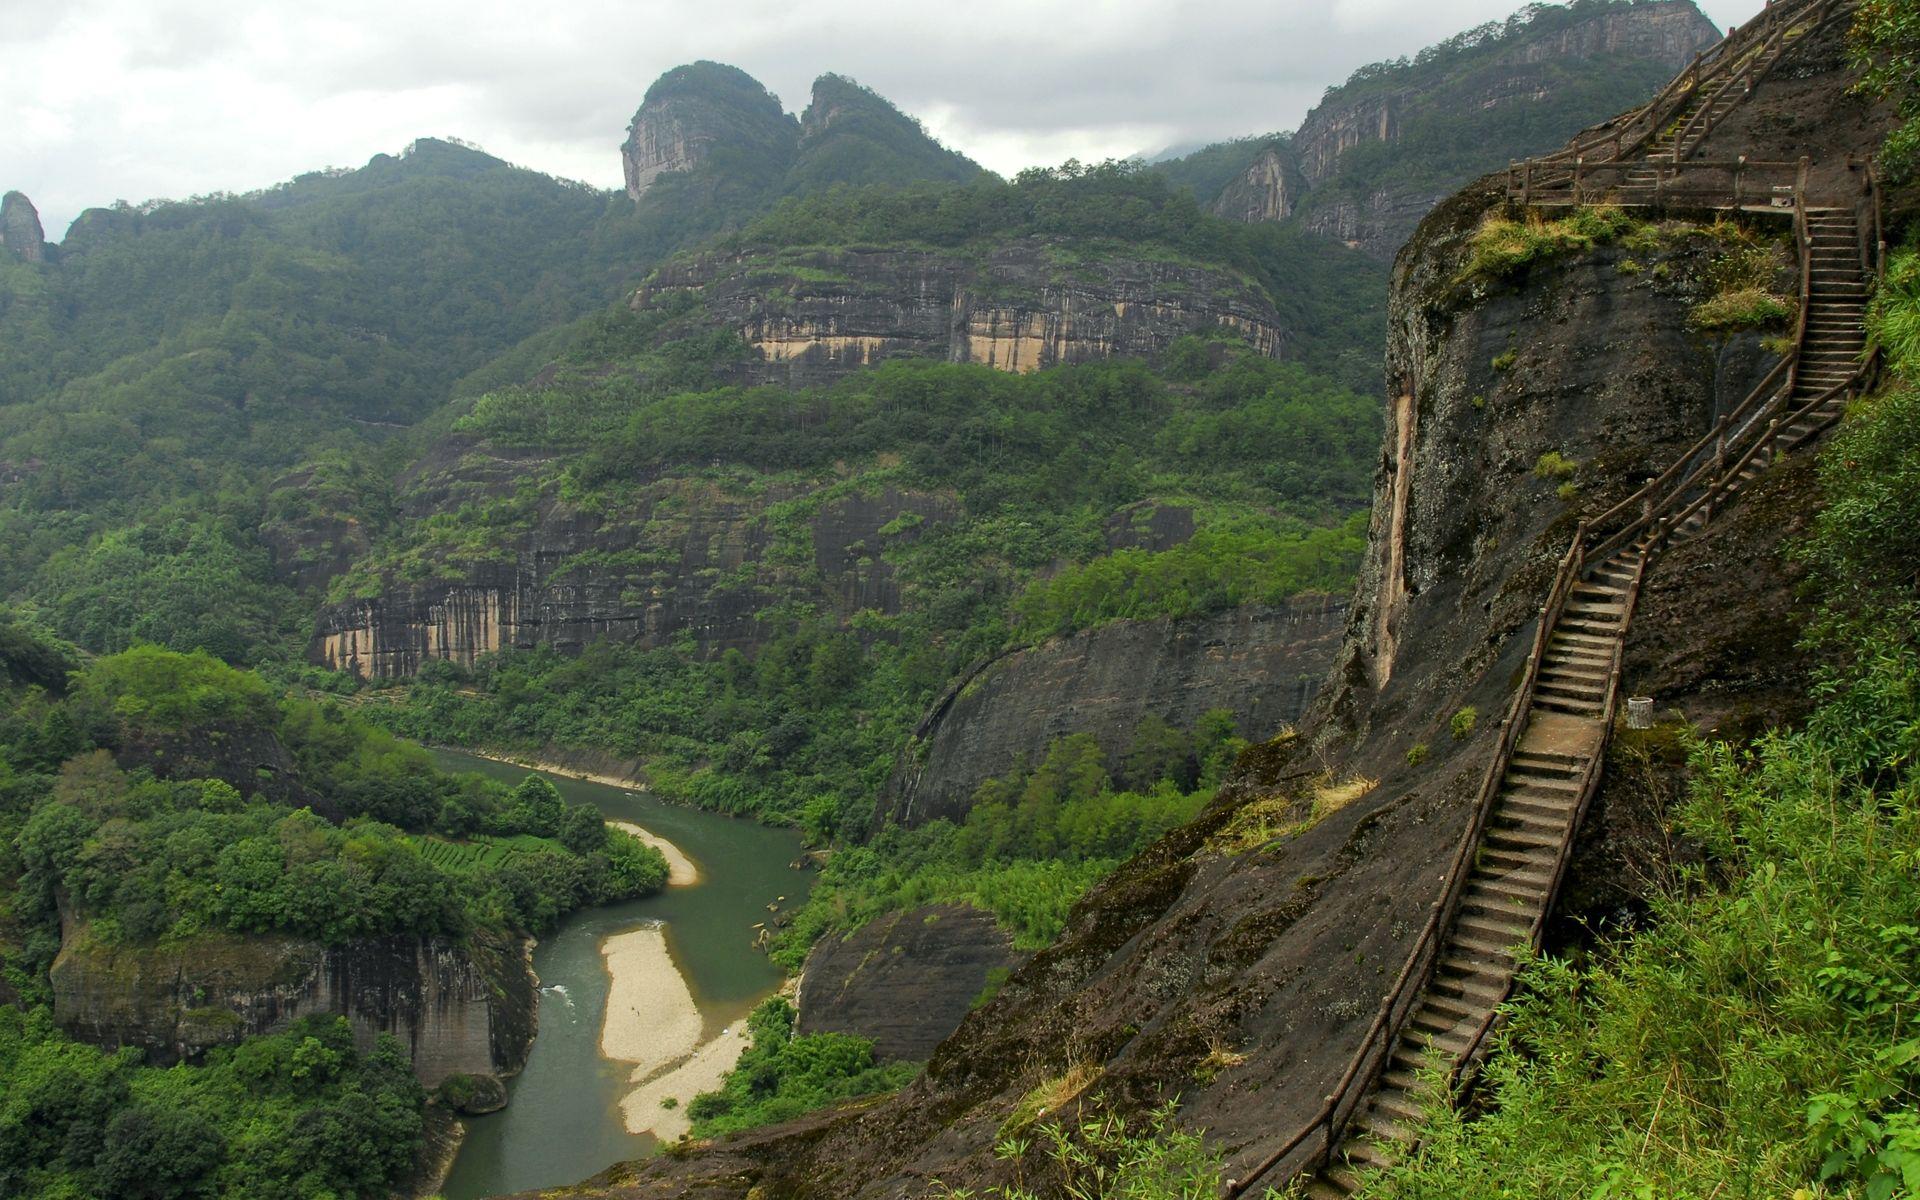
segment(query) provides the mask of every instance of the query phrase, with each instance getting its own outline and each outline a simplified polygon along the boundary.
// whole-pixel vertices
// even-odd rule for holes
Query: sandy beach
[[[608,825],[628,833],[660,851],[666,860],[669,870],[667,885],[671,887],[681,887],[698,883],[701,877],[698,868],[679,848],[666,839],[634,823],[621,820],[608,820]]]
[[[630,776],[619,776],[582,771],[576,768],[531,757],[511,755],[465,746],[449,746],[451,750],[477,757],[574,779],[583,780],[631,791],[647,791],[642,783]]]
[[[600,947],[611,982],[601,1039],[601,1051],[607,1059],[631,1065],[630,1081],[635,1087],[620,1104],[629,1133],[649,1133],[664,1141],[675,1140],[689,1129],[684,1106],[699,1092],[716,1089],[724,1073],[735,1064],[748,1042],[744,1020],[702,1043],[703,1020],[667,947],[664,928],[651,926],[607,937]],[[670,1095],[680,1102],[673,1109],[662,1108],[661,1101]]]

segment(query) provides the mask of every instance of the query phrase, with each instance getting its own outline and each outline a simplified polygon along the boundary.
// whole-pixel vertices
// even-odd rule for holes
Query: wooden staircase
[[[1224,1193],[1233,1198],[1280,1165],[1313,1173],[1304,1190],[1317,1200],[1342,1200],[1362,1187],[1365,1168],[1387,1168],[1408,1153],[1431,1105],[1447,1102],[1430,1080],[1462,1081],[1474,1071],[1514,980],[1518,951],[1538,946],[1586,808],[1597,788],[1617,706],[1625,641],[1647,565],[1666,545],[1702,534],[1717,510],[1787,452],[1816,438],[1868,384],[1864,322],[1870,285],[1882,262],[1878,185],[1869,168],[1863,198],[1850,208],[1807,205],[1804,165],[1792,198],[1802,291],[1795,351],[1670,466],[1625,500],[1581,526],[1564,556],[1542,612],[1528,664],[1482,787],[1475,813],[1448,870],[1443,892],[1342,1079],[1316,1117]]]

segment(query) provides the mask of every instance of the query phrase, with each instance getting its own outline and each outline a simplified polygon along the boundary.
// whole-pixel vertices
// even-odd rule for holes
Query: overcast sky
[[[1068,158],[1098,159],[1293,127],[1324,90],[1363,63],[1407,53],[1519,6],[1517,0],[900,0],[700,0],[550,0],[545,4],[491,0],[0,0],[0,190],[19,188],[36,201],[52,239],[86,206],[261,187],[321,166],[355,166],[423,135],[458,136],[519,164],[613,188],[621,182],[617,147],[647,85],[666,68],[702,57],[735,64],[760,79],[794,112],[805,106],[811,79],[827,70],[853,76],[920,118],[937,137],[1003,174]],[[1720,28],[1752,17],[1761,0],[1706,0],[1701,6]]]

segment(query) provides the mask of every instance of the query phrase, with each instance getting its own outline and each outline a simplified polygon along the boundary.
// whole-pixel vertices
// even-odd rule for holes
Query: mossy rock
[[[499,1077],[489,1074],[457,1074],[449,1077],[440,1084],[438,1091],[440,1099],[453,1110],[464,1115],[479,1115],[498,1111],[507,1105],[507,1093],[504,1083]]]

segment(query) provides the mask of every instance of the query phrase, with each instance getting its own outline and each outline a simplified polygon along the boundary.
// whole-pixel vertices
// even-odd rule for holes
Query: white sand
[[[634,823],[621,820],[609,820],[607,824],[631,835],[660,851],[665,858],[669,869],[667,884],[671,887],[687,886],[700,882],[700,873],[692,860],[674,844]]]
[[[577,768],[532,757],[513,755],[466,746],[449,746],[448,749],[485,759],[578,780],[588,781],[631,791],[646,791],[644,784],[633,776],[619,776],[582,771]]]
[[[611,983],[601,1038],[601,1052],[606,1059],[631,1064],[630,1082],[636,1086],[622,1101],[623,1121],[631,1134],[649,1133],[665,1142],[677,1139],[690,1129],[685,1105],[699,1092],[715,1090],[749,1043],[744,1018],[702,1044],[703,1020],[668,949],[663,927],[651,926],[608,937],[601,946]],[[670,1095],[679,1101],[675,1108],[662,1108],[661,1101]]]
[[[694,1052],[704,1025],[687,986],[670,955],[662,926],[650,926],[607,937],[601,948],[611,982],[600,1045],[605,1058],[634,1064],[637,1076],[650,1077]]]
[[[718,1090],[727,1071],[734,1066],[751,1041],[743,1018],[697,1048],[689,1058],[650,1080],[642,1083],[621,1102],[625,1125],[630,1133],[649,1133],[663,1141],[675,1141],[691,1130],[686,1106],[699,1093]],[[671,1096],[678,1102],[674,1108],[662,1108],[662,1101]]]

